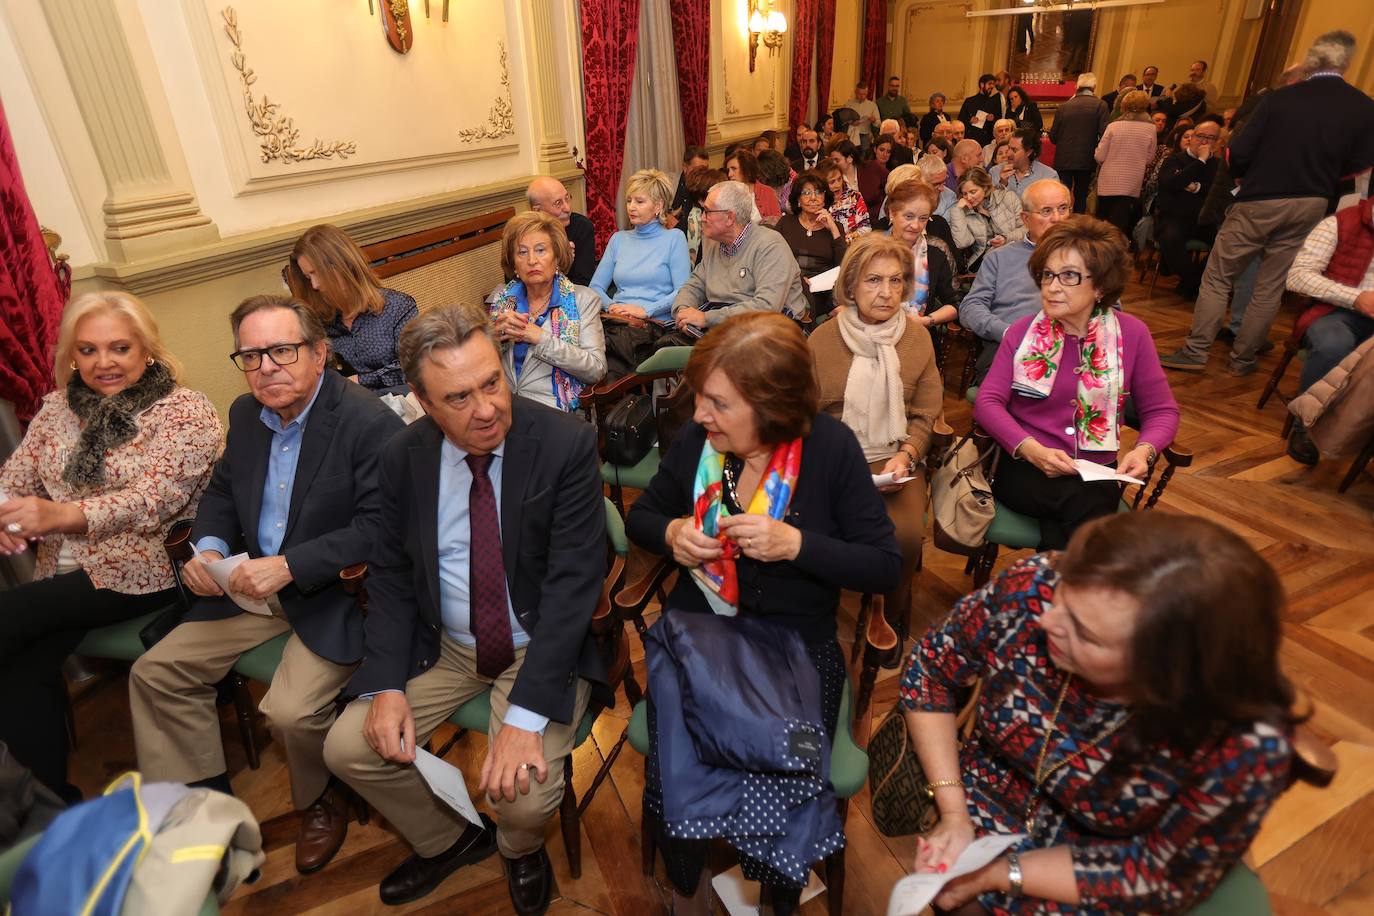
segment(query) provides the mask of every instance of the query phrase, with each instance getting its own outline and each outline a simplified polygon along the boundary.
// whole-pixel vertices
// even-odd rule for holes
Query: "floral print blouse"
[[[860,192],[846,182],[844,193],[836,196],[835,201],[830,210],[832,216],[844,233],[846,242],[851,242],[859,236],[871,231],[870,214],[867,206]]]
[[[37,545],[36,578],[53,576],[64,544],[95,587],[132,595],[152,593],[172,587],[175,579],[162,542],[176,521],[193,516],[222,446],[223,432],[219,417],[205,394],[178,386],[137,417],[138,432],[133,439],[106,453],[104,485],[100,489],[79,491],[62,479],[62,472],[81,435],[81,423],[68,406],[64,390],[48,394],[20,444],[0,470],[0,486],[10,497],[37,496],[58,502],[76,502],[87,520],[86,534],[51,534]]]

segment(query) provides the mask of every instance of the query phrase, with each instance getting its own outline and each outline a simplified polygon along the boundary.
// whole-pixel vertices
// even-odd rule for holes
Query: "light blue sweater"
[[[611,238],[589,284],[590,288],[601,298],[604,308],[615,302],[643,307],[651,319],[665,320],[670,317],[672,304],[679,289],[691,275],[685,235],[677,230],[669,230],[655,220],[633,229],[618,231]],[[608,291],[613,285],[616,291],[613,298]]]
[[[1035,246],[1026,238],[992,250],[985,256],[969,291],[958,306],[958,322],[981,339],[998,344],[1011,323],[1026,315],[1036,313],[1041,305],[1040,288],[1029,272],[1028,263]]]

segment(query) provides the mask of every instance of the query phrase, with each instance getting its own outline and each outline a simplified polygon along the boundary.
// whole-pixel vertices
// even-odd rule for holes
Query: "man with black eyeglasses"
[[[231,356],[251,388],[230,406],[228,441],[198,508],[190,539],[197,554],[182,567],[182,583],[198,597],[180,624],[139,659],[130,675],[131,706],[139,768],[149,780],[177,782],[231,792],[215,704],[216,688],[244,652],[290,633],[261,708],[282,747],[290,776],[293,806],[300,814],[295,866],[303,874],[321,869],[343,845],[349,814],[342,787],[332,783],[323,758],[323,741],[336,716],[334,701],[363,656],[362,615],[340,581],[340,570],[368,560],[380,516],[378,461],[388,441],[404,424],[374,394],[326,367],[327,344],[323,327],[304,305],[287,297],[262,295],[246,299],[230,316],[237,350]],[[247,557],[227,574],[228,596],[209,570],[210,563],[246,552]]]

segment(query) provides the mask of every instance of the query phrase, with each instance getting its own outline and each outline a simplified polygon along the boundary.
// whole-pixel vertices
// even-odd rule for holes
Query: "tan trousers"
[[[464,831],[467,821],[434,795],[413,766],[395,764],[380,757],[367,743],[362,729],[371,704],[370,697],[352,701],[331,730],[325,743],[324,756],[330,770],[352,787],[396,827],[419,856],[432,857],[449,848]],[[516,649],[514,663],[493,681],[476,673],[476,649],[462,645],[443,634],[440,654],[433,668],[406,683],[406,696],[413,715],[417,745],[423,746],[453,711],[487,687],[492,686],[489,741],[495,741],[510,703],[508,698],[524,660],[525,648]],[[544,845],[544,826],[559,807],[563,795],[565,758],[571,753],[577,727],[588,706],[590,684],[579,680],[572,725],[550,721],[543,737],[543,751],[549,770],[543,785],[531,778],[531,791],[512,802],[487,800],[496,815],[498,848],[508,859],[531,854]],[[483,800],[474,795],[475,804]]]
[[[916,564],[921,555],[925,523],[926,502],[928,487],[925,467],[917,467],[914,478],[894,493],[883,494],[886,508],[895,528],[895,535],[902,553],[901,578],[897,588],[885,596],[885,616],[900,637],[913,636],[918,639],[924,634],[924,615],[917,621],[912,633],[906,633],[913,580]],[[873,474],[880,474],[887,460],[870,462],[870,469]]]
[[[213,687],[245,652],[291,629],[289,623],[281,617],[243,613],[224,620],[183,622],[134,663],[130,677],[130,700],[139,768],[149,781],[190,782],[227,772]],[[291,779],[293,807],[301,811],[322,795],[330,775],[323,758],[324,739],[336,716],[335,700],[357,665],[339,665],[313,654],[294,633],[285,645],[282,658],[260,707],[285,754]]]

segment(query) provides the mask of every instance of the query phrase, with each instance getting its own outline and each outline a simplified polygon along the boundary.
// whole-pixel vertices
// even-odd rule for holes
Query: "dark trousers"
[[[1138,218],[1139,198],[1121,195],[1103,196],[1099,194],[1097,199],[1096,214],[1097,218],[1107,221],[1118,228],[1129,240],[1135,223]]]
[[[1155,221],[1155,239],[1160,251],[1162,261],[1161,268],[1179,276],[1179,290],[1194,292],[1198,290],[1205,261],[1195,264],[1186,246],[1190,240],[1210,241],[1211,229],[1199,226],[1196,221],[1183,217],[1160,214]]]
[[[1085,170],[1058,170],[1060,181],[1070,189],[1073,199],[1073,212],[1079,214],[1086,213],[1089,193],[1095,172],[1092,168]]]
[[[1339,308],[1316,321],[1308,328],[1305,338],[1309,351],[1300,376],[1299,389],[1305,391],[1322,378],[1356,348],[1374,334],[1374,319],[1352,309]]]
[[[60,795],[69,793],[67,774],[66,686],[61,674],[61,666],[89,630],[123,621],[166,607],[177,599],[175,589],[140,596],[96,588],[83,570],[28,583],[0,595],[0,697],[0,740],[4,740],[17,760],[32,770],[38,779]]]
[[[1011,460],[1009,455],[1004,454],[998,466],[992,487],[995,498],[1011,510],[1038,519],[1041,531],[1040,550],[1063,549],[1076,529],[1092,519],[1116,513],[1120,499],[1120,485],[1110,481],[1087,482],[1077,476],[1048,477],[1027,460]]]

